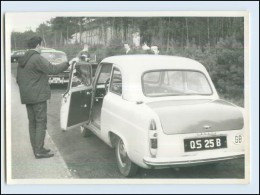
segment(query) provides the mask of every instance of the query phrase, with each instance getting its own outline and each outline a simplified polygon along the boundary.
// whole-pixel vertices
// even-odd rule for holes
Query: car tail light
[[[157,154],[158,142],[158,136],[156,124],[154,120],[151,120],[149,127],[149,138],[150,144],[149,142],[150,148],[150,152],[152,157],[155,158]]]

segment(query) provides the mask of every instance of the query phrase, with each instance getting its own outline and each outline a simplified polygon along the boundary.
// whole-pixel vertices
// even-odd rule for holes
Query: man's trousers
[[[45,136],[47,127],[47,103],[46,101],[44,102],[33,104],[26,104],[27,111],[29,122],[29,128],[30,140],[34,153],[38,153],[37,154],[41,153],[44,145]]]

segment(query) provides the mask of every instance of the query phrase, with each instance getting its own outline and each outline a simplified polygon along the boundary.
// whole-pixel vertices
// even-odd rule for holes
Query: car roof
[[[146,71],[156,69],[188,69],[195,70],[206,71],[205,67],[200,63],[194,60],[188,58],[176,56],[160,55],[156,55],[150,54],[142,55],[136,54],[138,55],[128,55],[114,56],[106,58],[101,62],[104,63],[112,63],[119,68],[123,70],[127,70],[131,71],[133,70],[138,71]]]
[[[146,99],[148,101],[154,101],[154,98],[145,97],[143,93],[142,84],[142,78],[144,73],[148,71],[159,70],[193,70],[202,72],[207,77],[212,88],[215,93],[211,96],[217,95],[217,93],[206,69],[202,64],[194,60],[188,58],[176,56],[158,55],[150,54],[142,55],[139,54],[135,55],[130,55],[114,56],[103,59],[101,63],[112,63],[114,67],[118,67],[122,75],[122,82],[123,83],[122,93],[125,100],[134,101]],[[171,99],[173,97],[160,97],[162,98],[157,98],[158,100],[163,99],[167,99],[167,98]]]
[[[43,48],[45,49],[41,49],[41,53],[50,53],[48,52],[57,53],[65,53],[65,52],[54,49],[48,48]]]

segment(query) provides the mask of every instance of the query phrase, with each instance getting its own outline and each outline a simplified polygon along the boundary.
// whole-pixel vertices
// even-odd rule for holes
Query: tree
[[[30,30],[24,32],[23,33],[19,32],[12,32],[11,37],[11,49],[14,50],[27,49],[27,41],[34,36],[38,35],[37,33]]]
[[[43,38],[43,43],[46,48],[47,46],[48,45],[52,44],[50,42],[50,40],[47,44],[47,42],[49,39],[52,33],[51,32],[51,27],[46,23],[41,23],[37,29],[36,28],[36,32]]]

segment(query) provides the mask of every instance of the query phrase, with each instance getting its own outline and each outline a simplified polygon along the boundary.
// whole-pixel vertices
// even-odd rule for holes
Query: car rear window
[[[201,72],[189,70],[161,70],[157,71],[153,71],[147,72],[143,75],[142,79],[143,87],[143,91],[146,96],[154,97],[159,96],[163,96],[186,95],[211,95],[212,91],[211,87],[205,75]]]

